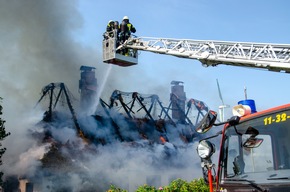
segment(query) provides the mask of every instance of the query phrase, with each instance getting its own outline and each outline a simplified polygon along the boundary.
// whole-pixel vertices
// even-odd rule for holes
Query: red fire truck
[[[199,143],[197,150],[202,162],[202,166],[204,173],[204,178],[209,182],[210,190],[223,191],[290,191],[290,157],[289,159],[290,150],[287,146],[290,138],[290,132],[289,128],[290,122],[290,104],[285,105],[262,111],[248,114],[244,112],[247,105],[240,105],[238,109],[238,115],[233,117],[224,123],[222,130],[216,134],[207,138],[202,139]],[[210,110],[205,117],[197,127],[197,132],[204,133],[215,125],[217,126],[221,124],[214,124],[216,117],[216,112]],[[221,136],[219,155],[219,159],[217,165],[217,170],[211,160],[211,157],[215,150],[214,146],[210,140],[216,136]]]

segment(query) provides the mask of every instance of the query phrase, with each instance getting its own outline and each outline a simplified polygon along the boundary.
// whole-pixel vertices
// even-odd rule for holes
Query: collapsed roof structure
[[[41,176],[38,175],[30,176],[29,180],[36,184],[43,183],[43,175],[50,180],[56,181],[62,179],[62,176],[72,172],[82,175],[84,180],[89,180],[93,178],[84,173],[88,170],[84,166],[83,161],[87,160],[88,156],[97,158],[100,154],[100,146],[118,145],[122,148],[132,148],[130,149],[142,148],[143,153],[152,154],[154,158],[150,161],[151,166],[159,169],[164,166],[177,167],[183,166],[181,160],[177,161],[178,150],[193,142],[196,136],[195,131],[195,126],[198,122],[208,111],[207,105],[202,101],[194,99],[187,99],[184,90],[183,82],[179,81],[172,81],[171,85],[170,102],[166,107],[157,94],[143,94],[136,92],[125,92],[118,90],[114,90],[106,103],[104,99],[97,98],[97,80],[95,77],[95,67],[81,66],[81,77],[79,81],[79,87],[80,97],[79,108],[75,103],[76,100],[65,84],[61,82],[51,83],[43,87],[40,98],[37,103],[47,105],[47,109],[44,113],[43,118],[36,126],[41,127],[41,131],[32,131],[31,134],[34,139],[38,140],[39,144],[47,147],[47,151],[40,161],[41,163]],[[96,103],[96,99],[98,100],[99,108],[94,114],[86,115],[78,111],[83,111],[92,106]],[[77,139],[73,139],[61,140],[62,134],[68,133],[68,131],[75,133]],[[60,189],[65,190],[65,185],[56,186],[51,184],[50,188]],[[162,153],[156,154],[160,148]],[[101,187],[92,185],[92,188]],[[25,178],[29,176],[21,176]]]
[[[107,104],[103,99],[99,98],[99,102],[103,110],[102,114],[92,114],[97,124],[103,124],[97,128],[102,129],[107,126],[113,127],[114,133],[116,137],[119,141],[134,141],[142,139],[147,139],[153,142],[161,142],[158,138],[163,137],[166,142],[170,142],[167,136],[168,129],[179,129],[176,127],[183,127],[175,137],[181,138],[184,143],[192,142],[195,135],[195,126],[198,122],[208,111],[207,105],[202,101],[194,99],[187,99],[184,90],[183,82],[179,81],[171,81],[171,88],[170,101],[168,106],[164,106],[158,95],[154,94],[141,94],[137,92],[125,92],[118,90],[114,90],[109,99]],[[77,117],[71,100],[74,98],[64,83],[51,83],[42,88],[42,95],[37,104],[39,104],[45,97],[49,97],[48,109],[44,114],[43,121],[50,122],[54,121],[57,110],[58,103],[68,106],[77,134],[82,137],[87,138],[97,145],[101,139],[102,144],[106,143],[105,138],[102,138],[98,135],[92,135],[96,131],[84,124],[83,117]],[[81,109],[85,109],[93,104],[96,99],[97,84],[93,67],[81,66],[81,78],[79,81],[79,86],[81,97],[80,101]],[[127,135],[122,131],[125,129],[135,131],[140,136],[133,138]],[[120,121],[124,121],[122,126]]]

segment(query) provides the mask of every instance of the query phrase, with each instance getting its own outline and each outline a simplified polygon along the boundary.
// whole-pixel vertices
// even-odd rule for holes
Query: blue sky
[[[243,1],[225,0],[183,0],[135,1],[129,0],[125,2],[116,0],[106,1],[97,1],[90,0],[79,2],[79,9],[84,21],[84,25],[76,34],[78,40],[87,46],[96,48],[101,59],[102,34],[109,19],[121,21],[124,15],[129,16],[131,22],[137,29],[136,35],[140,37],[154,37],[188,39],[257,42],[290,44],[290,38],[289,34],[290,22],[289,1],[283,0],[273,1],[255,0],[257,1],[247,0]],[[257,111],[288,103],[290,90],[286,87],[290,79],[289,74],[271,72],[253,69],[220,65],[216,67],[203,68],[198,61],[178,58],[146,52],[141,52],[138,65],[128,68],[122,68],[114,65],[110,73],[111,77],[117,74],[139,74],[122,77],[122,85],[118,89],[122,87],[124,91],[138,91],[143,93],[149,91],[155,91],[154,86],[159,87],[163,85],[169,93],[171,80],[178,80],[183,81],[188,98],[194,98],[202,100],[208,104],[210,108],[216,110],[221,103],[218,94],[216,79],[218,79],[225,103],[234,106],[240,100],[244,100],[244,87],[247,88],[248,99],[255,99]],[[107,65],[98,60],[96,66],[97,72],[101,65]],[[152,89],[144,88],[150,85]]]

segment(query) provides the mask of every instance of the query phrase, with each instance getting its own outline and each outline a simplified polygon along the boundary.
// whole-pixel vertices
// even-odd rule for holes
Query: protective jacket
[[[129,34],[130,36],[131,32],[134,33],[136,32],[136,29],[135,28],[131,23],[124,20],[123,20],[120,26],[121,32],[125,33],[123,34]]]
[[[109,23],[106,28],[106,31],[109,32],[113,31],[114,29],[114,23],[113,25]]]

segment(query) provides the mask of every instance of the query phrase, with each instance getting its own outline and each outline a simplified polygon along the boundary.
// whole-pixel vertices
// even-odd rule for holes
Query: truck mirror
[[[215,111],[209,110],[202,120],[197,124],[196,128],[196,132],[200,133],[204,133],[208,131],[214,124],[217,117],[217,113]]]
[[[256,148],[260,146],[263,141],[264,140],[260,138],[256,138],[256,137],[259,133],[260,132],[256,129],[250,126],[247,130],[246,129],[245,135],[250,135],[250,137],[246,139],[247,140],[243,143],[243,147],[250,148]]]
[[[251,137],[249,138],[243,143],[243,147],[250,148],[256,148],[260,146],[262,144],[263,140],[264,139]]]

